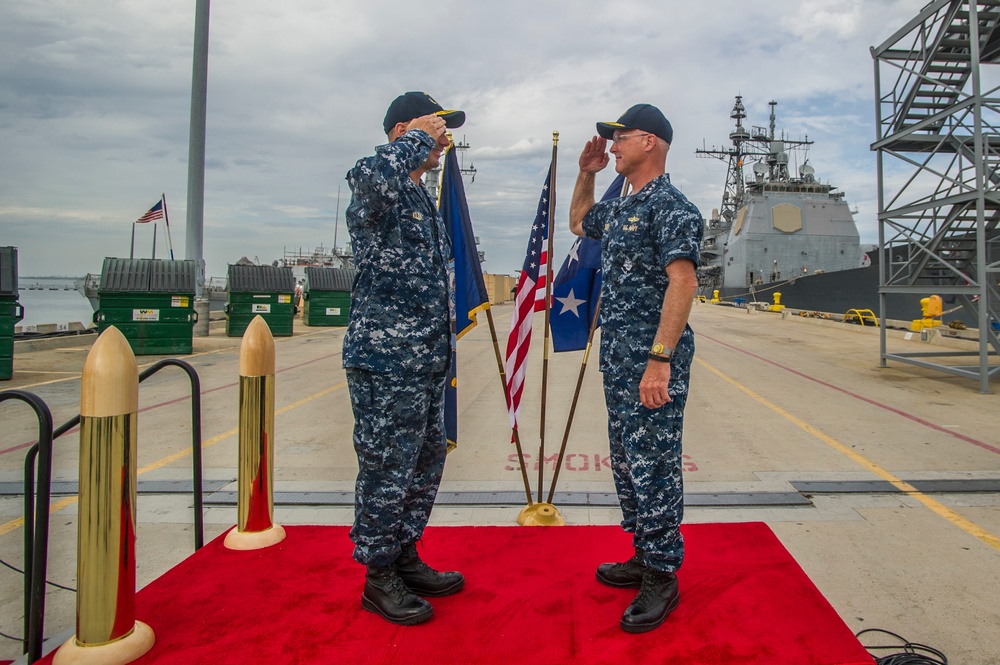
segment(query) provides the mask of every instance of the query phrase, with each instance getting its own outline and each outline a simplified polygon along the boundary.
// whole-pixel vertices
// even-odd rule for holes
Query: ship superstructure
[[[721,205],[707,221],[701,252],[702,262],[699,272],[700,291],[709,296],[716,288],[725,297],[749,296],[762,288],[806,275],[860,268],[866,260],[854,218],[843,194],[834,186],[820,182],[806,155],[799,166],[790,165],[789,152],[804,151],[813,143],[807,138],[795,140],[776,134],[776,102],[772,101],[768,127],[745,127],[747,117],[741,96],[737,97],[730,117],[735,121],[735,129],[730,133],[731,147],[698,149],[695,154],[728,162],[728,173]],[[748,166],[752,175],[746,178],[744,170]]]

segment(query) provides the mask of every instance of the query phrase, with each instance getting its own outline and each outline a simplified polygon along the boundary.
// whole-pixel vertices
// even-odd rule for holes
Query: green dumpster
[[[194,260],[127,259],[105,258],[98,290],[99,305],[93,319],[100,333],[113,325],[123,334],[136,355],[164,354],[191,354],[193,345],[193,327],[198,318],[194,308],[197,269]]]
[[[344,326],[348,325],[351,301],[351,293],[356,271],[352,269],[346,269],[319,267],[307,267],[303,297],[303,323],[308,326]]]
[[[23,308],[19,303],[17,257],[17,247],[0,247],[0,380],[11,380],[13,372],[14,325],[23,318]]]
[[[230,265],[228,271],[227,289],[228,299],[225,308],[227,323],[226,330],[229,337],[241,337],[252,320],[258,315],[263,317],[273,336],[291,336],[293,328],[295,279],[291,267]]]

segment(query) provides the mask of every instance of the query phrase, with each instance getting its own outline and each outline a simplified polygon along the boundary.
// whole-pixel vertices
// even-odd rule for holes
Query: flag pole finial
[[[556,146],[558,143],[559,135],[559,131],[555,130],[557,131],[553,131],[553,146]]]

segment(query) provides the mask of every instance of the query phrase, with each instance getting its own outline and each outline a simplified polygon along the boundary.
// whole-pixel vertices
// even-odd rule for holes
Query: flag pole
[[[156,244],[157,230],[157,222],[154,222],[154,234],[152,248],[152,259],[155,259]]]
[[[549,183],[549,205],[547,217],[548,234],[546,269],[545,316],[541,399],[540,412],[540,434],[538,460],[539,469],[538,476],[537,502],[526,506],[519,515],[518,520],[521,525],[565,525],[565,521],[553,505],[541,502],[545,461],[544,451],[549,352],[550,348],[550,323],[552,272],[552,262],[555,226],[553,222],[555,207],[555,190],[557,167],[557,151],[559,132],[553,130],[553,142],[551,168]]]
[[[457,447],[458,434],[457,411],[457,392],[451,392],[449,388],[457,389],[457,295],[456,291],[458,275],[455,270],[455,253],[453,253],[449,280],[451,284],[449,288],[450,350],[449,368],[447,372],[444,405],[445,414],[444,421],[447,454],[453,452]],[[439,186],[435,194],[435,207],[440,215],[442,200],[442,187]],[[450,142],[442,156],[445,161],[452,146],[450,133],[446,133]],[[454,427],[451,426],[452,411],[449,407],[449,400],[454,406]],[[454,231],[452,228],[448,234],[452,239],[454,245]],[[339,216],[339,197],[340,191],[338,187],[338,203],[337,216]],[[334,254],[336,251],[336,241],[334,241]],[[336,237],[336,223],[335,225],[335,239]]]
[[[595,311],[590,326],[587,343],[581,366],[575,391],[568,416],[558,459],[547,499],[548,503],[552,503],[559,473],[564,456],[578,400],[592,347],[593,339],[599,319],[601,298],[599,293],[595,307]],[[627,178],[623,182],[619,196],[625,196],[629,186]]]
[[[137,224],[133,221],[132,228],[131,240],[130,251],[130,260],[134,258],[134,248],[135,230],[135,226]]]
[[[552,267],[552,261],[554,238],[555,182],[556,184],[558,131],[553,131],[552,166],[549,187],[548,234],[546,270],[545,312],[542,380],[540,417],[540,436],[538,460],[539,464],[538,485],[538,502],[541,503],[542,488],[545,457],[544,456],[545,430],[549,352]]]
[[[172,246],[172,241],[170,232],[169,221],[167,206],[165,199],[165,193],[161,193],[161,200],[163,207],[164,217],[166,226],[169,250],[171,260],[174,260],[174,254]]]
[[[486,312],[493,343],[501,383],[504,393],[505,400],[509,409],[510,401],[510,395],[505,372],[503,359],[500,350],[495,326],[491,308],[486,308]],[[518,430],[516,427],[512,427],[512,438],[515,444],[528,505],[533,504],[529,480]]]
[[[547,503],[552,503],[559,473],[567,446],[569,436],[584,378],[592,346],[593,339],[599,317],[601,300],[599,295],[590,327],[588,339],[580,369],[577,382],[568,417],[556,466],[547,498]]]

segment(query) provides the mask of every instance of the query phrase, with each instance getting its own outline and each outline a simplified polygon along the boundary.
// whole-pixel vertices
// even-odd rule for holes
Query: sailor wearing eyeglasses
[[[680,600],[676,572],[683,562],[684,548],[680,527],[683,515],[682,429],[695,337],[687,322],[697,285],[696,271],[704,225],[699,211],[671,184],[664,165],[673,137],[672,127],[658,107],[642,103],[629,108],[617,121],[597,123],[598,134],[584,146],[570,209],[571,232],[602,241],[601,346],[600,357],[609,423],[609,439],[613,474],[623,515],[622,528],[633,534],[634,556],[624,562],[599,565],[596,579],[609,586],[640,589],[624,613],[620,625],[626,632],[645,632],[660,626]],[[628,196],[595,203],[595,177],[611,160],[606,151],[609,140],[616,171],[626,177],[632,189]]]

